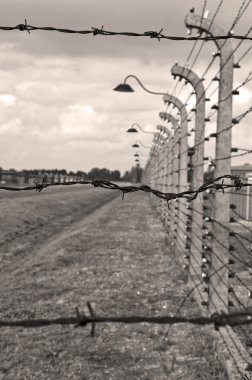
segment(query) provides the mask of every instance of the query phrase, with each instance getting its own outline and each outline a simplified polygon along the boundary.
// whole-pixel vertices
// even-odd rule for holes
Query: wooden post
[[[222,226],[227,226],[230,218],[230,197],[227,193],[223,195],[221,192],[215,192],[214,201],[213,217],[218,223],[213,223],[212,233],[214,238],[212,240],[212,263],[210,273],[209,300],[209,309],[210,313],[222,310],[226,312],[228,303],[228,272],[227,267],[221,268],[224,264],[228,266],[229,252],[219,241],[229,248],[229,232]],[[233,78],[233,51],[231,41],[214,40],[220,55],[219,91],[217,125],[216,151],[215,156],[217,160],[216,162],[215,177],[231,173],[230,158],[219,160],[218,159],[224,157],[229,157],[231,150],[231,129],[225,131],[232,123],[232,100]],[[190,12],[185,19],[185,23],[188,28],[195,28],[201,32],[205,32],[213,37],[226,34],[224,30],[211,20]]]
[[[188,148],[188,135],[187,116],[187,112],[185,107],[183,103],[177,98],[168,94],[163,96],[164,103],[170,103],[179,110],[181,118],[181,126],[176,129],[176,133],[175,144],[177,138],[178,151],[174,152],[178,159],[174,162],[179,161],[179,168],[174,170],[178,172],[178,185],[177,192],[181,192],[186,190],[188,184],[187,180],[188,170],[188,158],[187,154]],[[179,240],[178,245],[180,247],[179,251],[182,258],[184,255],[186,244],[186,237],[185,233],[186,229],[186,204],[185,200],[180,199],[178,203],[178,220],[177,239]],[[180,153],[185,152],[184,155]]]
[[[204,140],[205,128],[205,91],[202,81],[193,71],[176,64],[172,67],[171,72],[174,77],[184,78],[187,82],[191,84],[194,90],[196,96],[195,117],[195,137],[194,141],[195,147],[192,152],[193,153],[192,158],[193,169],[192,176],[192,185],[194,190],[198,188],[204,183],[204,143],[198,144]],[[190,250],[190,260],[189,269],[192,286],[202,282],[202,265],[208,265],[202,261],[202,258],[205,262],[207,258],[202,257],[203,231],[202,232],[203,222],[203,193],[200,193],[192,203],[191,212],[191,225],[190,227],[192,232],[189,235],[191,239]],[[196,296],[197,296],[199,302],[202,306],[206,306],[208,301],[208,296],[206,291],[207,287],[203,284],[197,288]],[[199,292],[202,294],[197,294]]]

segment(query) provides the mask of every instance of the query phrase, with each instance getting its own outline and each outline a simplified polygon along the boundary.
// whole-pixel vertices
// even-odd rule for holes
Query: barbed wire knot
[[[86,316],[84,312],[82,316],[80,313],[78,307],[75,308],[76,314],[78,321],[78,322],[75,326],[75,328],[81,326],[85,326],[89,323],[91,323],[91,336],[93,337],[95,333],[95,324],[94,317],[95,319],[95,314],[91,305],[90,302],[87,302],[87,306],[90,314],[90,317]]]
[[[243,184],[240,178],[238,176],[234,181],[234,186],[237,188],[235,190],[237,191],[241,189],[243,185]]]
[[[34,183],[36,187],[36,188],[35,190],[39,192],[40,192],[46,187],[45,184],[45,177],[43,177],[42,182],[43,183],[39,183],[36,181],[34,181]]]
[[[27,21],[25,18],[25,24],[20,24],[16,27],[18,27],[20,31],[27,31],[30,35],[30,31],[28,27]]]
[[[219,183],[215,183],[213,184],[216,191],[221,190],[222,190],[223,195],[224,193],[224,185],[223,187],[224,183],[224,179],[223,179],[221,184]]]
[[[95,314],[92,307],[90,302],[87,302],[87,306],[89,310],[91,323],[91,336],[93,337],[95,334],[95,324],[94,317],[95,319]]]
[[[96,187],[100,187],[101,181],[99,180],[93,180],[92,183],[93,186]]]
[[[218,312],[216,312],[212,314],[211,318],[213,321],[215,330],[218,331],[219,331],[219,327],[221,327],[227,325],[228,320],[225,313],[222,311]]]
[[[86,326],[88,322],[88,320],[90,319],[86,318],[85,313],[82,317],[80,314],[78,307],[75,308],[77,319],[78,319],[78,323],[74,326],[76,328],[80,326]]]
[[[105,35],[106,34],[103,29],[104,26],[100,27],[102,28],[96,28],[92,27],[93,31],[93,34],[94,36],[99,35]]]
[[[157,38],[160,43],[160,39],[164,36],[161,34],[163,30],[163,28],[158,32],[154,31],[150,31],[144,32],[144,35],[149,36],[151,37],[149,38]]]

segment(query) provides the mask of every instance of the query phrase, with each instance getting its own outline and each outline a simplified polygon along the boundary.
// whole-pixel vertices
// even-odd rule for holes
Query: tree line
[[[68,171],[65,169],[24,169],[20,171],[16,170],[12,168],[7,171],[12,172],[18,174],[22,174],[26,176],[32,175],[33,176],[63,176],[80,177],[87,180],[101,180],[116,181],[137,182],[141,182],[141,178],[143,169],[138,165],[137,165],[128,170],[123,174],[118,170],[110,170],[106,168],[98,168],[96,167],[87,172],[81,170],[73,171]],[[1,167],[0,171],[3,170]]]

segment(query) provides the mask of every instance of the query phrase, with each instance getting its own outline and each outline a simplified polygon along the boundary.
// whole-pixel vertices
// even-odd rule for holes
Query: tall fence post
[[[165,146],[166,148],[166,140],[161,134],[156,132],[155,134],[154,132],[154,137],[153,142],[156,143],[156,147],[158,148],[158,165],[157,172],[156,187],[159,191],[163,191],[164,171],[164,158],[166,151]],[[158,213],[162,216],[162,210],[163,200],[159,198],[156,198],[157,200],[156,204]]]
[[[166,134],[169,138],[166,151],[167,151],[166,158],[167,156],[166,165],[166,169],[167,187],[167,191],[171,192],[175,192],[177,190],[174,188],[172,188],[173,185],[170,172],[172,171],[173,155],[174,151],[173,146],[174,141],[173,137],[171,133],[166,127],[162,126],[158,126],[157,129]],[[170,203],[169,208],[168,208],[164,201],[162,210],[164,215],[164,219],[165,225],[168,229],[169,234],[170,233],[169,228],[173,224],[171,223],[172,219],[172,212],[174,213],[173,207],[172,207]],[[164,112],[160,112],[159,115],[161,119],[166,120],[172,124],[172,129],[175,129],[177,127],[178,123],[177,119],[174,118],[171,114]]]
[[[152,150],[152,154],[153,160],[152,158],[151,173],[151,182],[150,184],[152,188],[155,188],[156,186],[156,173],[158,162],[158,152],[156,151],[156,147],[157,146],[153,145]],[[155,207],[156,207],[156,198],[152,193],[151,195],[152,201]]]
[[[164,146],[163,153],[162,167],[163,173],[162,192],[167,192],[168,186],[168,182],[169,178],[168,173],[169,161],[168,163],[169,149],[169,141],[171,137],[171,133],[166,127],[159,125],[158,124],[157,129],[161,134],[163,131],[165,138],[166,142]],[[165,225],[166,226],[167,213],[166,211],[167,207],[166,202],[162,201],[161,206],[161,218]]]
[[[176,193],[178,190],[179,176],[178,172],[179,166],[179,135],[178,120],[170,114],[165,112],[160,112],[159,115],[161,119],[166,120],[172,124],[172,130],[174,130],[174,133],[169,142],[168,149],[168,177],[169,189],[168,187],[169,192]],[[167,225],[169,236],[171,240],[171,245],[175,247],[176,246],[178,225],[178,206],[177,202],[170,202],[167,215]]]
[[[160,143],[161,141],[158,133],[154,133],[153,141],[154,147],[153,151],[155,154],[155,156],[156,160],[155,160],[153,172],[154,172],[153,181],[153,188],[160,190],[160,182],[161,170],[161,166],[160,168],[162,150],[160,148]],[[159,214],[160,204],[160,200],[157,196],[156,198],[153,194],[153,202],[156,209]]]
[[[193,109],[195,112],[195,130],[194,147],[190,150],[190,154],[192,154],[192,167],[188,169],[192,171],[192,185],[194,189],[198,189],[204,182],[204,143],[205,125],[205,90],[202,81],[192,70],[175,64],[170,71],[174,77],[184,78],[187,82],[191,84],[194,90],[196,97],[196,105]],[[193,202],[192,200],[193,207],[189,206],[189,210],[191,207],[191,217],[190,230],[190,256],[189,269],[191,281],[193,286],[202,282],[202,266],[206,265],[209,261],[202,253],[203,231],[203,195],[201,192]],[[201,285],[203,286],[196,288],[199,302],[202,306],[206,306],[208,297],[205,285]]]
[[[209,281],[209,304],[208,309],[211,314],[217,312],[228,312],[229,267],[229,252],[231,248],[229,245],[229,233],[228,228],[230,220],[230,197],[228,193],[215,192],[213,196],[212,225],[211,251],[211,263]],[[232,45],[230,40],[214,40],[214,41],[218,49],[216,56],[220,56],[218,105],[215,107],[218,111],[217,120],[217,131],[209,136],[216,138],[215,157],[215,177],[231,174],[231,158],[230,158],[231,146],[232,106],[233,72],[233,52]],[[219,327],[219,334],[218,334],[220,346],[219,354],[222,354],[230,379],[234,380],[238,380],[246,370],[251,371],[251,367],[250,358],[231,327]],[[205,32],[212,37],[216,37],[222,35],[226,35],[225,31],[213,22],[213,21],[191,12],[185,19],[185,23],[188,28],[196,28],[201,32]],[[228,362],[226,359],[225,348],[229,355]]]
[[[213,222],[212,233],[212,263],[210,271],[209,298],[209,309],[210,313],[222,310],[227,311],[228,301],[228,275],[229,249],[229,233],[225,227],[228,225],[230,217],[230,195],[215,192],[214,199],[213,218],[217,223]],[[231,162],[230,158],[231,146],[231,131],[230,127],[232,123],[232,100],[233,78],[233,52],[232,45],[230,40],[214,40],[220,56],[219,84],[218,108],[216,142],[216,151],[215,156],[216,160],[215,177],[231,173]],[[186,18],[185,23],[188,28],[195,28],[214,37],[226,34],[224,30],[211,20],[190,12]]]
[[[162,97],[165,103],[171,104],[179,110],[181,119],[181,126],[177,128],[175,132],[177,131],[176,136],[175,143],[178,148],[175,154],[175,158],[177,157],[178,166],[175,170],[178,174],[178,186],[177,191],[181,192],[186,190],[188,183],[187,179],[188,175],[188,158],[187,154],[188,148],[188,135],[187,116],[187,112],[184,104],[177,98],[172,95],[167,94]],[[179,251],[183,262],[184,260],[184,254],[186,247],[187,243],[186,228],[186,209],[187,205],[184,199],[180,198],[178,202],[178,211],[177,234],[177,247],[179,247]]]

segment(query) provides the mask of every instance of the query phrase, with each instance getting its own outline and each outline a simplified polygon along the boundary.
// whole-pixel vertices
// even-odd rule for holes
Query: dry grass
[[[188,290],[185,286],[185,273],[167,245],[165,230],[150,207],[148,195],[140,194],[128,195],[124,201],[118,198],[102,207],[113,195],[103,191],[75,190],[52,195],[45,199],[29,200],[29,217],[21,212],[23,205],[22,198],[16,203],[20,208],[15,215],[15,229],[11,232],[11,223],[7,223],[13,216],[5,213],[8,234],[17,233],[8,244],[2,246],[3,263],[0,280],[0,300],[1,304],[0,319],[45,318],[74,315],[75,306],[86,312],[86,301],[90,301],[97,315],[129,315],[133,314],[160,315],[174,313]],[[179,379],[227,379],[216,358],[209,337],[208,330],[189,325],[173,326],[168,340],[164,341],[165,326],[141,324],[135,325],[105,324],[97,326],[95,337],[91,337],[89,328],[81,328],[54,326],[34,329],[8,328],[1,330],[0,355],[0,379],[8,380],[59,379],[97,380],[140,379],[148,380]],[[195,302],[189,298],[182,313],[197,315],[199,311]],[[23,217],[30,221],[26,225],[34,228],[23,229]],[[42,202],[38,214],[37,201]],[[37,227],[39,216],[41,225]],[[64,226],[66,219],[69,224]]]

